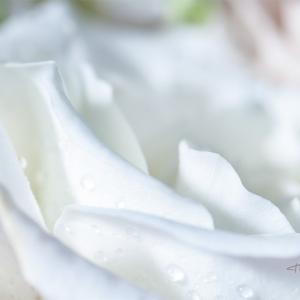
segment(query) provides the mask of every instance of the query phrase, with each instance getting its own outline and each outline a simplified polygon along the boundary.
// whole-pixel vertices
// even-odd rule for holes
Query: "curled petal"
[[[283,208],[283,210],[286,216],[297,232],[300,232],[300,201],[298,197],[296,197],[287,202],[286,204]]]
[[[37,203],[33,195],[28,181],[26,177],[24,176],[22,168],[26,168],[27,162],[25,158],[21,157],[19,161],[18,160],[15,152],[11,143],[2,128],[0,128],[0,166],[1,164],[0,173],[0,183],[18,200],[17,205],[21,209],[37,222],[43,226],[44,226],[44,221]]]
[[[199,151],[191,148],[185,141],[180,144],[180,158],[177,182],[177,189],[183,194],[194,198],[207,207],[213,215],[216,225],[220,228],[241,232],[250,233],[289,233],[294,231],[286,218],[274,204],[267,200],[246,190],[242,184],[240,179],[235,171],[225,159],[214,153]]]
[[[0,213],[3,226],[15,252],[25,277],[40,293],[46,300],[82,300],[89,299],[93,300],[104,299],[119,300],[124,299],[137,299],[154,300],[158,298],[144,292],[102,269],[95,266],[74,253],[55,239],[42,230],[39,226],[17,208],[7,194],[1,190],[0,201]]]
[[[0,275],[1,280],[0,283],[0,299],[11,300],[19,299],[26,300],[35,300],[39,299],[37,293],[27,281],[25,280],[20,268],[18,261],[15,256],[14,251],[9,242],[1,225],[0,232],[0,266],[1,264]]]
[[[295,300],[299,295],[297,291],[298,280],[293,268],[300,257],[300,239],[299,234],[276,235],[246,235],[226,232],[218,230],[206,230],[153,216],[130,211],[72,206],[66,209],[56,225],[55,232],[57,236],[71,247],[97,264],[125,278],[146,289],[153,290],[167,299],[177,300],[196,299],[213,299],[218,296],[227,299],[238,300],[249,295],[249,299],[271,299],[275,296],[280,298],[290,296],[289,299]]]
[[[64,74],[66,79],[68,90],[70,94],[69,99],[94,133],[101,141],[111,149],[147,174],[147,164],[144,157],[135,135],[113,99],[113,91],[111,86],[97,77],[91,65],[84,62],[78,62],[79,66],[75,64],[75,58],[70,62],[70,66]]]
[[[96,138],[91,130],[87,128],[70,104],[64,93],[60,78],[53,63],[39,63],[41,64],[10,65],[4,66],[0,71],[0,79],[1,91],[7,94],[6,99],[6,105],[20,106],[20,122],[24,122],[24,126],[19,124],[16,129],[6,113],[2,116],[16,145],[20,139],[20,135],[29,136],[36,131],[36,141],[29,145],[25,144],[23,151],[28,147],[33,147],[28,150],[32,165],[35,165],[34,172],[40,171],[44,176],[43,180],[36,183],[36,192],[39,196],[38,200],[49,224],[53,224],[66,204],[74,202],[90,205],[114,208],[124,207],[135,210],[147,212],[166,217],[181,222],[212,228],[213,226],[211,216],[205,208],[189,199],[181,197],[163,184],[141,172],[111,151]],[[37,170],[37,165],[42,170]],[[13,88],[18,85],[18,89]],[[36,153],[35,157],[32,153]]]

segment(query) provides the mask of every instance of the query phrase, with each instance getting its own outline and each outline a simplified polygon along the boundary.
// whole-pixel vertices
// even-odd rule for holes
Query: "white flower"
[[[76,30],[77,19],[66,13],[66,8],[55,3],[41,7],[21,17],[9,20],[0,31],[1,59],[4,63],[0,68],[0,184],[1,188],[0,203],[1,234],[0,255],[1,270],[0,299],[86,300],[163,299],[177,300],[222,299],[299,299],[297,264],[300,258],[299,201],[296,197],[289,204],[278,200],[282,197],[298,196],[299,163],[296,113],[291,121],[281,111],[281,101],[275,99],[275,104],[260,100],[247,99],[253,83],[238,67],[231,67],[231,77],[239,76],[240,84],[248,88],[244,94],[240,89],[231,99],[215,90],[211,91],[212,77],[220,83],[223,78],[211,69],[205,86],[199,86],[208,70],[202,73],[199,68],[203,61],[197,52],[201,49],[203,55],[209,52],[202,43],[194,40],[195,35],[213,43],[211,36],[217,29],[206,28],[207,32],[193,29],[181,29],[146,34],[138,31],[116,31],[107,27],[98,28],[88,23],[80,23],[80,30]],[[234,168],[217,151],[228,158],[243,176],[243,181],[255,191],[272,197],[273,202],[246,190]],[[111,87],[99,78],[99,74],[114,84],[116,103]],[[227,79],[226,87],[217,85],[224,92],[227,86],[236,91],[232,80]],[[224,57],[217,52],[204,58],[210,60],[216,57],[222,62]],[[133,127],[133,131],[120,111],[119,104]],[[285,184],[295,183],[297,189],[287,190]],[[54,62],[36,62],[42,60],[56,60],[58,68]],[[151,176],[163,178],[170,186]],[[226,56],[229,51],[225,45],[222,54]],[[205,147],[216,152],[196,150]],[[287,102],[290,110],[295,102]],[[178,56],[185,62],[178,65]],[[178,44],[178,40],[185,42],[184,47]],[[191,146],[184,138],[197,146]],[[288,158],[281,158],[287,152]]]

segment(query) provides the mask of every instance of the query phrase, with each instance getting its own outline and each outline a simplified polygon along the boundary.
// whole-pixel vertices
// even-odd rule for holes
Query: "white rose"
[[[1,234],[0,255],[1,269],[0,298],[30,300],[141,299],[204,300],[217,299],[299,299],[298,263],[300,256],[299,220],[300,204],[298,198],[282,203],[279,198],[297,195],[298,142],[296,116],[290,121],[282,112],[280,99],[273,103],[249,100],[235,106],[250,95],[239,90],[235,98],[229,99],[215,91],[207,95],[208,99],[199,100],[212,86],[211,77],[216,78],[216,70],[203,88],[195,78],[198,70],[201,82],[204,76],[198,68],[202,59],[186,45],[199,46],[203,54],[208,53],[200,42],[194,42],[195,33],[209,42],[214,29],[198,30],[191,29],[151,33],[142,39],[140,31],[117,32],[107,28],[96,28],[89,24],[79,24],[86,34],[80,35],[72,18],[66,14],[66,9],[55,3],[47,5],[16,19],[9,20],[0,31],[1,59],[4,63],[0,68],[0,176],[1,194],[0,198]],[[254,190],[273,197],[274,203],[245,189],[232,166],[221,156],[212,152],[197,150],[182,138],[190,140],[197,145],[217,151],[228,158],[243,175],[243,180]],[[115,85],[117,104],[113,100],[110,86],[98,78],[97,72]],[[158,81],[159,68],[153,64],[162,55],[160,62],[165,71]],[[117,106],[122,106],[137,135],[138,139]],[[243,73],[237,66],[231,69],[232,78]],[[139,51],[132,55],[131,47],[144,50],[149,62]],[[176,148],[179,142],[178,169],[175,176]],[[36,62],[44,59],[56,59],[61,75],[53,62]],[[104,58],[95,59],[97,50],[108,55]],[[239,78],[241,84],[249,83],[245,74]],[[168,181],[170,187],[150,175],[154,175]],[[204,59],[222,58],[218,52]],[[175,53],[184,60],[180,68]],[[285,186],[292,183],[297,186],[292,191]],[[229,79],[225,86],[235,89]],[[154,50],[158,40],[162,42],[158,50]],[[99,44],[90,42],[97,35]],[[289,110],[296,103],[287,101]],[[170,112],[170,120],[165,119],[166,111]],[[178,44],[178,40],[185,42],[185,47]],[[219,96],[223,106],[216,101]],[[285,214],[275,204],[280,205]]]

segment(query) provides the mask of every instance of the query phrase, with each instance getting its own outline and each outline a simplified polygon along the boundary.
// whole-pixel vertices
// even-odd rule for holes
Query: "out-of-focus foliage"
[[[195,23],[204,22],[214,10],[216,6],[216,0],[153,0],[150,2],[142,0],[74,0],[75,3],[82,9],[96,15],[120,21],[127,21],[135,23],[151,23],[149,24],[164,22],[162,23],[171,22],[188,22]],[[129,15],[132,20],[128,20]]]
[[[0,0],[0,22],[4,20],[7,16],[9,12],[9,8],[7,0]]]
[[[0,0],[0,22],[2,21],[12,14],[29,8],[30,7],[41,2],[46,1],[44,0]]]
[[[200,23],[204,21],[209,17],[216,7],[216,1],[212,0],[172,0],[171,2],[173,6],[173,8],[171,11],[175,12],[175,20],[192,23]]]
[[[89,13],[100,18],[109,19],[113,21],[141,24],[152,24],[174,22],[200,23],[206,20],[214,10],[216,6],[216,0],[139,0],[67,0],[70,2],[78,9]],[[14,13],[28,8],[31,6],[46,0],[0,0],[0,21],[2,21],[10,15]]]

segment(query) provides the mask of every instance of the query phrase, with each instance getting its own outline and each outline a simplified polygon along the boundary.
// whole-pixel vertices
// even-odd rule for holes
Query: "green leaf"
[[[181,22],[192,23],[201,23],[207,20],[212,13],[216,7],[216,0],[171,0],[171,19]]]

